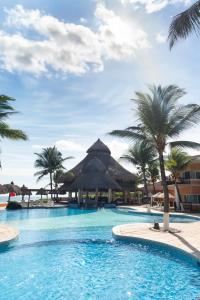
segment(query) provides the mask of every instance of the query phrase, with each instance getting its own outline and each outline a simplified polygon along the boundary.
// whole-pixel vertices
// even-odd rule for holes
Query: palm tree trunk
[[[155,182],[156,181],[152,180],[153,190],[154,190],[154,194],[156,194]]]
[[[51,196],[51,200],[52,198],[53,195],[52,194],[53,186],[52,173],[50,173],[50,182]]]
[[[179,187],[177,183],[176,178],[175,179],[175,186],[177,193],[179,205],[178,209],[180,210],[181,209],[180,204],[182,201],[180,193]]]
[[[159,157],[160,169],[162,182],[164,195],[164,212],[163,223],[163,227],[164,231],[168,231],[169,229],[169,196],[167,184],[166,179],[165,168],[164,163],[163,152],[161,152],[159,153]]]
[[[142,169],[143,178],[144,184],[144,190],[147,197],[148,197],[148,193],[149,195],[148,190],[147,181],[145,169]]]

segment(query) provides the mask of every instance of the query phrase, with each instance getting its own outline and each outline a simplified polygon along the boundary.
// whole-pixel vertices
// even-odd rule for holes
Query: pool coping
[[[20,232],[19,231],[18,229],[12,227],[5,224],[0,224],[0,245],[9,243],[13,241],[18,237]]]
[[[118,209],[123,209],[130,210],[130,212],[134,212],[140,214],[154,215],[158,215],[163,216],[163,212],[162,211],[158,211],[152,208],[148,212],[148,207],[138,206],[117,206]],[[171,216],[180,217],[188,217],[192,219],[195,219],[200,221],[200,216],[195,214],[190,214],[182,212],[171,212],[169,213]]]
[[[148,243],[152,244],[157,244],[169,247],[174,248],[185,253],[191,257],[196,260],[197,263],[200,267],[200,243],[199,238],[197,238],[200,231],[200,222],[193,223],[171,223],[171,227],[181,230],[181,232],[173,234],[174,233],[156,231],[150,230],[153,224],[147,223],[140,223],[117,225],[112,228],[112,234],[115,239],[118,240],[138,242],[139,241]],[[195,234],[193,233],[195,228]]]

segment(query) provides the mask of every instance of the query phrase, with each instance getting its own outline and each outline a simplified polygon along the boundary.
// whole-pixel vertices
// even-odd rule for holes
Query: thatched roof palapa
[[[117,182],[109,175],[105,167],[101,161],[97,158],[95,157],[84,166],[81,174],[75,180],[70,187],[70,190],[75,190],[79,189],[88,190],[94,190],[97,188],[100,190],[108,190],[109,188],[115,190],[121,190],[121,188]]]
[[[48,194],[46,190],[44,188],[40,188],[37,192],[36,195],[47,195]]]
[[[9,193],[13,192],[17,194],[17,195],[21,195],[21,188],[18,186],[13,184],[15,183],[11,182],[10,184],[5,184],[2,186],[6,189],[7,193]]]
[[[108,189],[119,190],[125,190],[125,189],[133,191],[135,190],[135,176],[120,165],[111,155],[110,149],[99,139],[87,150],[87,156],[76,166],[68,172],[72,172],[75,176],[71,182],[63,178],[64,185],[59,189],[69,191],[75,191],[79,189],[92,190],[96,188],[104,190]]]
[[[0,184],[0,194],[7,194],[8,192],[8,191],[4,185]]]
[[[30,191],[24,184],[21,188],[21,192],[23,196],[28,195],[32,195],[31,189]]]

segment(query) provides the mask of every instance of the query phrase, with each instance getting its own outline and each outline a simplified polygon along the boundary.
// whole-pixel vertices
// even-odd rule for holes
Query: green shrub
[[[21,209],[22,208],[21,204],[15,201],[9,201],[6,208],[8,210],[14,210]]]

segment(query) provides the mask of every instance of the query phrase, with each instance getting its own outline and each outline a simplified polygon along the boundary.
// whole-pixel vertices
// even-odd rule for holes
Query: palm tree
[[[154,194],[156,194],[156,190],[155,185],[156,181],[160,178],[159,172],[159,168],[158,161],[152,161],[154,162],[150,162],[148,165],[147,171],[147,175],[150,179],[153,186]]]
[[[37,182],[38,181],[45,176],[48,175],[50,176],[50,181],[51,197],[52,199],[53,181],[53,175],[56,171],[64,169],[63,162],[67,160],[72,158],[71,156],[69,157],[63,158],[61,152],[57,150],[56,146],[52,147],[44,148],[41,153],[36,153],[34,154],[38,157],[37,158],[35,162],[35,167],[42,170],[40,170],[33,175],[38,176]]]
[[[64,174],[64,173],[63,169],[59,169],[55,171],[53,175],[53,180],[56,191],[58,189],[58,185],[60,181],[60,180]]]
[[[139,173],[141,172],[143,180],[145,193],[146,197],[148,197],[149,192],[148,194],[147,176],[146,171],[147,173],[147,167],[155,158],[156,153],[155,152],[155,148],[151,145],[153,144],[149,144],[145,141],[141,141],[141,142],[136,143],[130,148],[129,149],[126,154],[119,158],[129,162],[136,166],[137,166]]]
[[[176,208],[180,209],[180,204],[182,201],[180,194],[178,183],[178,180],[182,171],[196,158],[196,156],[192,157],[190,156],[184,151],[178,148],[173,148],[168,156],[168,157],[165,163],[166,168],[172,175],[175,185],[177,193],[178,199],[178,207]]]
[[[170,50],[174,45],[178,39],[185,39],[191,32],[199,33],[200,25],[200,1],[197,1],[191,6],[186,10],[179,14],[174,17],[170,25],[168,38],[170,46]]]
[[[166,179],[164,160],[163,154],[169,141],[174,138],[176,138],[185,130],[198,123],[200,119],[200,106],[196,104],[180,105],[178,104],[178,100],[185,95],[185,91],[174,85],[164,87],[160,86],[150,86],[150,94],[136,92],[136,98],[133,100],[136,106],[136,114],[138,119],[139,125],[126,128],[125,130],[114,130],[109,134],[130,139],[131,141],[146,140],[153,145],[157,151],[159,158],[160,172],[162,181],[164,196],[164,230],[169,230],[169,200],[168,189]],[[200,144],[194,142],[184,141],[176,141],[174,142],[170,142],[171,147],[186,147],[195,148],[200,147]]]
[[[13,140],[27,140],[27,136],[23,131],[15,129],[10,128],[10,127],[6,122],[7,119],[14,114],[16,114],[17,113],[13,107],[10,103],[11,102],[16,100],[12,98],[5,95],[0,95],[0,138],[5,138]]]

